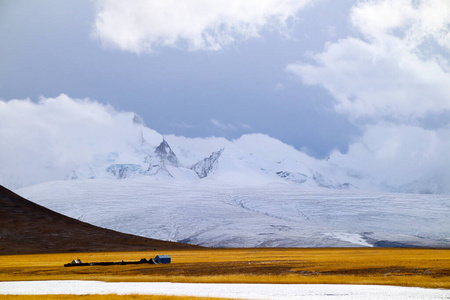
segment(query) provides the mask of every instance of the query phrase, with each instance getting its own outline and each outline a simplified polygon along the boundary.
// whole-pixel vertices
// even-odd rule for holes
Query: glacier
[[[69,180],[48,182],[15,190],[21,195],[41,205],[71,217],[99,226],[119,231],[158,239],[182,242],[211,247],[362,247],[381,246],[410,247],[450,247],[450,212],[448,195],[432,195],[368,192],[305,186],[283,181],[267,183],[256,182],[243,184],[227,183],[213,177],[195,181],[160,177],[139,176],[134,178]]]

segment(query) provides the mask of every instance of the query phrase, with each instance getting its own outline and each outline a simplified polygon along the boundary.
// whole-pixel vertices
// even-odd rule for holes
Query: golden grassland
[[[342,248],[278,249],[222,249],[178,250],[158,252],[115,252],[24,255],[10,255],[0,256],[0,281],[43,280],[95,280],[115,282],[168,282],[223,283],[281,283],[292,284],[296,283],[321,284],[368,284],[410,286],[432,288],[450,288],[450,249],[395,249],[373,248]],[[172,258],[172,264],[164,265],[150,265],[146,264],[130,265],[63,267],[64,264],[78,258],[84,262],[121,261],[137,260],[154,257],[159,254],[169,254]]]

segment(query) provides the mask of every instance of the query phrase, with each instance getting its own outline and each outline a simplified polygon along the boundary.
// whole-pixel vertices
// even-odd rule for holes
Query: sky
[[[78,118],[69,112],[92,109],[92,113],[98,113],[99,107],[107,111],[134,112],[142,118],[147,126],[161,133],[192,137],[218,136],[233,139],[247,133],[263,133],[278,139],[318,159],[332,157],[342,164],[363,166],[382,177],[394,164],[399,175],[422,170],[440,177],[450,165],[450,14],[450,2],[446,0],[378,0],[367,1],[343,0],[216,0],[117,1],[49,0],[41,1],[1,0],[0,6],[0,136],[3,141],[29,139],[24,128],[36,128],[52,119],[52,126],[62,126],[52,113],[63,113],[50,105],[54,99],[78,99],[63,110],[69,118]],[[5,160],[19,146],[12,143],[0,154]]]

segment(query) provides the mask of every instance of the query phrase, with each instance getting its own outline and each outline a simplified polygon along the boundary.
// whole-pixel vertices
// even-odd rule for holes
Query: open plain
[[[213,249],[191,250],[168,250],[163,253],[151,251],[147,252],[111,252],[23,255],[8,255],[0,256],[0,281],[78,280],[93,280],[109,282],[167,282],[190,283],[249,283],[308,284],[345,284],[390,285],[413,287],[440,288],[450,289],[450,249],[395,249],[373,248],[348,248],[284,249],[277,249]],[[172,265],[131,265],[66,267],[62,265],[78,258],[84,262],[134,260],[153,257],[159,254],[169,254],[172,258]]]

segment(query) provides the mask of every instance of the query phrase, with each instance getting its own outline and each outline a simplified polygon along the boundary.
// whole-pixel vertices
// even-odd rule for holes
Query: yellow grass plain
[[[234,283],[339,284],[367,284],[408,286],[450,289],[450,249],[395,249],[373,248],[308,248],[290,249],[278,248],[276,249],[222,249],[178,250],[158,252],[114,252],[45,254],[33,255],[10,255],[0,256],[0,281],[45,280],[95,280],[115,282],[171,282]],[[172,258],[172,263],[167,265],[151,265],[147,264],[102,266],[64,267],[64,264],[78,258],[85,262],[118,261],[128,261],[154,257],[159,254],[169,254]]]

